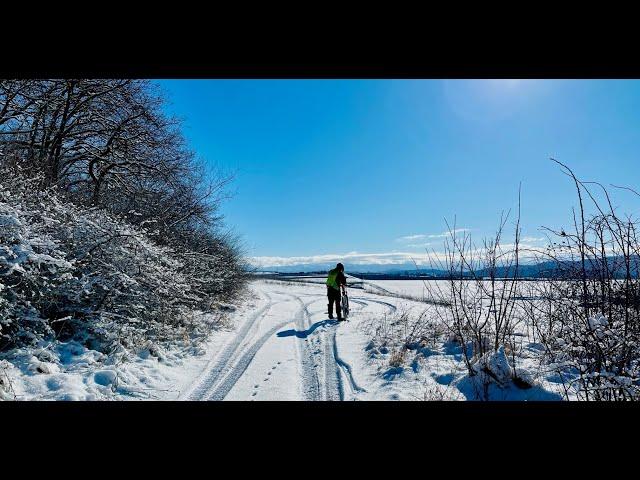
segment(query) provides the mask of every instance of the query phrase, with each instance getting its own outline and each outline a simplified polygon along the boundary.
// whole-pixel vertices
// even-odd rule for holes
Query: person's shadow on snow
[[[278,332],[277,335],[279,337],[284,337],[295,336],[299,338],[306,338],[318,328],[324,326],[331,326],[339,323],[337,320],[327,319],[315,323],[310,326],[307,330],[302,331],[298,331],[294,329]]]

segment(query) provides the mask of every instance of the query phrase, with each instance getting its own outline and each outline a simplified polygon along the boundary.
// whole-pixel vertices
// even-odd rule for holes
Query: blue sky
[[[570,182],[550,160],[551,156],[571,166],[582,179],[640,188],[640,82],[602,80],[159,80],[170,100],[169,111],[185,119],[185,134],[196,152],[209,163],[235,175],[232,198],[222,206],[227,224],[243,237],[248,253],[265,266],[320,261],[387,262],[424,254],[425,248],[439,250],[446,219],[457,218],[457,226],[469,229],[477,241],[494,230],[502,210],[517,207],[518,182],[522,182],[522,232],[533,244],[542,236],[539,227],[568,225],[576,198]],[[637,211],[640,203],[631,193],[615,192],[616,202],[624,212]]]

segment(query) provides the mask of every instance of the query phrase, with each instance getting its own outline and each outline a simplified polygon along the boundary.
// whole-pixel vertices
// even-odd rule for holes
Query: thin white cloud
[[[395,241],[401,242],[417,240],[419,240],[427,237],[427,235],[421,234],[417,234],[415,235],[411,235],[400,237]]]
[[[455,234],[470,231],[470,228],[459,228],[451,231],[453,232],[446,231],[439,234],[417,234],[400,237],[396,239],[397,242],[401,242],[403,243],[417,240],[426,239],[432,239],[449,237],[451,232]]]
[[[420,265],[429,264],[428,260],[425,256],[411,252],[363,253],[352,252],[345,254],[329,254],[293,257],[261,256],[248,258],[254,266],[265,267],[278,267],[298,265],[343,262],[347,262],[353,265],[365,264],[386,265],[390,265],[416,262]]]
[[[528,236],[524,236],[521,238],[521,242],[530,243],[537,243],[541,242],[545,240],[545,237],[536,237]]]
[[[321,254],[317,255],[285,257],[279,256],[255,256],[248,259],[252,265],[259,268],[272,267],[282,267],[317,264],[327,264],[343,262],[353,265],[362,265],[366,264],[377,265],[416,264],[422,266],[428,266],[432,265],[438,267],[437,263],[446,260],[446,253],[429,250],[428,253],[422,252],[403,252],[361,253],[354,251],[342,254]],[[521,260],[525,262],[536,259],[536,252],[540,252],[537,245],[524,241],[520,243]],[[510,243],[506,243],[501,245],[505,260],[516,246]],[[472,252],[476,255],[480,255],[484,252],[482,248],[475,248]],[[406,247],[425,247],[429,244],[413,244]]]
[[[439,234],[428,235],[427,238],[442,238],[449,237],[451,233],[455,234],[470,231],[470,229],[468,228],[460,228],[450,231],[452,232],[446,231]]]
[[[429,242],[425,242],[427,243],[411,244],[407,244],[406,247],[409,248],[425,248],[433,244]]]

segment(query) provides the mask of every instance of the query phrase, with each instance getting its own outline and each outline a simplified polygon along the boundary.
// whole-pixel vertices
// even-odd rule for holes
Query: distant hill
[[[417,268],[412,264],[393,264],[389,265],[371,264],[351,264],[344,262],[346,271],[356,276],[372,279],[417,278],[449,278],[448,271],[430,268]],[[519,269],[519,276],[527,278],[544,278],[557,277],[561,272],[553,261],[547,261],[533,264],[520,264]],[[297,265],[282,267],[264,267],[259,271],[280,274],[324,274],[335,266],[334,262],[329,264],[317,264]],[[615,277],[621,278],[625,277],[625,269],[620,257],[609,257],[607,260]],[[567,262],[563,264],[562,271],[579,270],[579,262]],[[636,278],[640,278],[639,270],[640,258],[633,259],[632,276]],[[496,273],[497,277],[513,277],[513,270],[509,271],[504,268],[498,268]],[[486,268],[476,272],[476,275],[484,277],[489,276],[489,272]],[[589,272],[589,264],[586,268]]]
[[[412,263],[400,264],[388,264],[384,265],[376,264],[351,264],[345,261],[344,264],[347,272],[378,273],[386,273],[400,271],[415,271],[415,267]],[[330,263],[321,263],[285,266],[263,266],[258,270],[265,271],[282,273],[325,272],[335,267],[336,263],[332,262]]]

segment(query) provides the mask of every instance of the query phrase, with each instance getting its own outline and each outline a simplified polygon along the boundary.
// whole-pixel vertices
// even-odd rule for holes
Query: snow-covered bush
[[[237,239],[224,233],[218,211],[229,178],[217,172],[207,172],[182,135],[181,122],[165,113],[165,96],[152,81],[127,79],[0,79],[0,353],[37,373],[48,371],[60,362],[44,358],[61,344],[55,340],[70,340],[95,353],[103,352],[105,361],[118,362],[131,350],[161,353],[167,342],[191,343],[204,337],[222,318],[223,311],[217,308],[218,302],[233,302],[244,286],[244,267]],[[0,394],[5,395],[7,383],[0,377]],[[106,374],[98,377],[102,383],[108,384]]]
[[[44,339],[76,337],[91,348],[106,352],[139,347],[150,341],[164,342],[184,338],[197,331],[205,329],[204,316],[196,315],[193,310],[216,298],[205,298],[206,292],[194,290],[183,264],[184,253],[157,244],[150,239],[151,232],[143,227],[134,227],[102,209],[79,207],[67,201],[52,189],[42,190],[37,188],[38,179],[30,179],[5,169],[0,177],[0,351],[21,345],[34,345]],[[207,264],[215,275],[218,270],[209,258]]]
[[[371,340],[369,351],[378,350],[391,351],[391,357],[389,361],[394,366],[398,366],[405,361],[405,351],[418,351],[423,348],[431,348],[435,346],[445,333],[445,328],[438,322],[430,307],[419,309],[406,307],[401,305],[399,309],[371,319],[363,324],[363,330]]]
[[[0,359],[0,400],[13,400],[15,397],[15,393],[13,392],[13,388],[10,377],[6,372],[8,369],[8,362]]]
[[[474,373],[480,377],[488,377],[482,381],[483,385],[493,382],[500,386],[506,386],[514,377],[512,368],[509,363],[503,347],[499,347],[498,351],[485,354],[476,361],[473,366]]]
[[[578,398],[585,400],[640,400],[640,241],[637,222],[632,217],[623,217],[616,212],[606,188],[594,182],[581,182],[566,165],[560,164],[564,170],[574,181],[579,202],[579,210],[573,212],[572,229],[549,230],[550,243],[544,255],[553,262],[554,276],[542,282],[534,282],[535,294],[540,300],[530,304],[529,313],[537,334],[545,347],[550,367],[557,371],[567,391],[575,391]],[[604,198],[598,200],[593,185],[600,187]],[[588,213],[587,199],[591,201],[592,213]]]
[[[191,295],[202,295],[205,307],[213,300],[233,298],[244,285],[244,271],[238,239],[224,232],[219,211],[230,177],[206,165],[189,146],[182,133],[181,120],[166,114],[166,95],[154,81],[137,79],[0,79],[0,167],[10,171],[20,169],[29,177],[39,179],[29,187],[35,189],[54,188],[75,204],[87,208],[99,208],[121,219],[158,245],[171,248],[173,256],[164,261],[182,265],[178,270]],[[116,237],[107,241],[111,246],[120,245],[127,249],[137,241],[124,228],[109,230]],[[13,180],[4,179],[5,185]]]
[[[502,215],[494,237],[484,240],[481,246],[474,244],[469,233],[463,229],[449,228],[449,233],[445,240],[443,258],[433,260],[433,266],[445,271],[449,278],[442,282],[425,282],[425,288],[440,307],[433,310],[443,324],[447,327],[453,339],[463,346],[462,351],[464,361],[470,376],[479,374],[475,364],[490,354],[494,354],[509,346],[513,355],[517,345],[513,340],[516,327],[522,320],[516,307],[520,279],[519,274],[520,250],[520,215],[518,210],[513,244],[507,244],[502,240],[509,213]]]
[[[533,318],[537,333],[546,350],[549,367],[557,372],[568,391],[574,391],[580,400],[624,400],[640,398],[640,336],[638,330],[640,319],[638,299],[619,300],[629,294],[624,281],[608,281],[592,278],[587,280],[586,303],[583,296],[582,283],[579,279],[571,279],[546,282],[540,285],[542,301]],[[611,290],[604,297],[598,291],[604,281]]]

